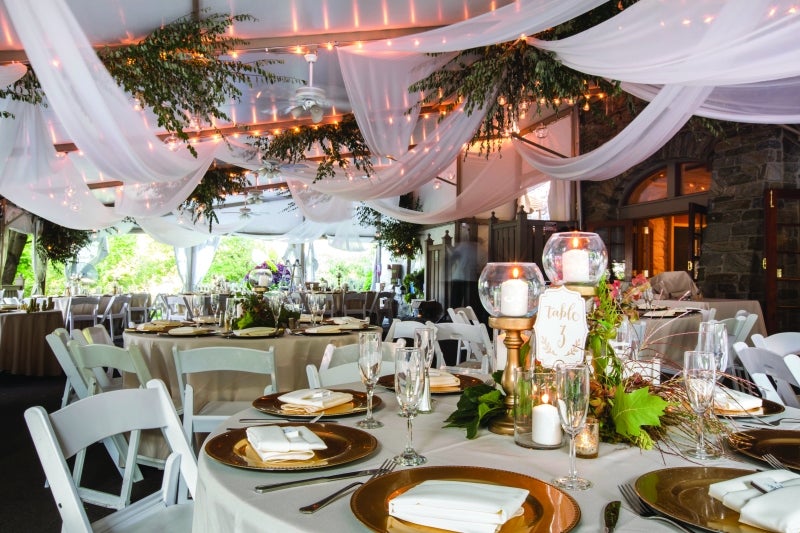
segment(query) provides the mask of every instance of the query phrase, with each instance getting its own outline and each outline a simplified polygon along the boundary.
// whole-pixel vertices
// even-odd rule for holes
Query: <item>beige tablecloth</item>
[[[744,310],[748,312],[757,314],[758,318],[753,327],[747,340],[748,344],[752,345],[750,338],[751,335],[757,333],[766,336],[767,332],[760,303],[756,300],[721,299],[709,298],[701,300],[691,300],[687,301],[669,300],[659,300],[654,303],[658,306],[696,308],[707,310],[712,308],[716,309],[715,316],[716,321],[728,318],[732,318],[736,316],[737,311]]]
[[[14,374],[33,376],[56,376],[62,373],[61,367],[46,341],[45,336],[60,327],[64,327],[64,319],[60,310],[50,310],[36,313],[18,312],[0,313],[0,370]]]
[[[368,432],[379,440],[379,447],[374,455],[354,463],[321,471],[272,473],[236,468],[217,462],[202,451],[199,458],[199,476],[195,500],[193,533],[211,532],[250,533],[254,531],[278,531],[286,533],[329,531],[356,532],[370,531],[357,520],[350,507],[350,498],[346,496],[314,514],[301,514],[297,508],[311,503],[354,481],[365,481],[365,477],[312,485],[262,494],[255,493],[252,488],[257,485],[373,467],[402,451],[405,443],[406,424],[404,418],[397,416],[398,409],[393,393],[380,390],[378,394],[385,404],[374,415],[386,426]],[[467,465],[505,470],[525,474],[548,482],[568,472],[568,446],[552,450],[532,450],[514,445],[513,437],[495,435],[482,428],[476,440],[467,440],[463,429],[443,428],[444,418],[454,410],[459,396],[436,396],[435,413],[417,416],[413,422],[413,443],[416,450],[428,458],[427,466]],[[602,530],[602,508],[609,501],[622,499],[616,485],[635,481],[641,474],[668,467],[690,467],[698,465],[673,454],[662,454],[656,450],[644,451],[622,444],[615,445],[602,443],[598,459],[577,459],[578,474],[592,481],[593,488],[583,491],[567,491],[580,505],[581,520],[574,533],[594,533]],[[618,533],[641,532],[675,532],[672,527],[638,517],[623,503],[617,529]],[[755,469],[755,463],[719,459],[707,465]],[[230,418],[221,428],[240,426],[238,418],[264,416],[251,408]],[[339,424],[353,426],[361,417],[339,418]],[[800,410],[787,408],[786,416],[799,416]],[[359,383],[346,386],[363,390]],[[793,428],[788,422],[782,427]]]

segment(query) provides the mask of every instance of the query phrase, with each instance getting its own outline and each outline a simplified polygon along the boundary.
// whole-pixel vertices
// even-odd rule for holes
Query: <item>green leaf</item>
[[[636,437],[640,435],[642,426],[661,426],[660,419],[669,403],[658,395],[650,394],[649,387],[643,387],[628,393],[618,386],[611,414],[618,434],[627,437]]]

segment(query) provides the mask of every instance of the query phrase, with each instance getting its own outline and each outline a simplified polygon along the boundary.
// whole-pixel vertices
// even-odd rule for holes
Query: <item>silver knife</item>
[[[618,520],[621,503],[620,501],[612,501],[605,505],[603,513],[604,523],[604,533],[612,533],[614,530]]]
[[[281,489],[308,485],[357,477],[373,475],[378,469],[363,470],[347,472],[292,481],[278,483],[265,485],[261,485],[254,487],[254,491],[258,493],[265,493]]]

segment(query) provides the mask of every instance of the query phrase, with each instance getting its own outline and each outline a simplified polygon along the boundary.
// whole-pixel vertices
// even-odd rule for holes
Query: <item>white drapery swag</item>
[[[175,253],[176,263],[179,275],[183,283],[183,288],[184,292],[190,292],[194,290],[198,282],[204,278],[212,263],[217,246],[220,238],[215,236],[210,238],[204,243],[188,247],[174,248]]]
[[[702,0],[687,3],[676,0],[643,0],[607,22],[571,38],[546,43],[531,39],[532,44],[555,52],[569,67],[638,85],[624,85],[635,94],[651,95],[653,111],[643,113],[623,132],[597,151],[561,162],[515,142],[522,157],[551,177],[572,180],[611,177],[604,167],[629,168],[659,149],[692,113],[744,122],[798,122],[797,87],[800,76],[799,52],[792,37],[798,33],[798,17],[790,1]],[[202,156],[197,160],[166,150],[99,62],[63,0],[6,0],[7,9],[51,104],[63,126],[101,176],[126,182],[119,200],[126,213],[138,217],[170,211],[165,204],[177,205],[187,196],[175,197],[180,190],[193,188],[207,168],[213,149],[198,148]],[[417,53],[422,64],[431,60],[422,53],[457,50],[510,40],[561,23],[599,4],[600,0],[521,0],[485,15],[431,32],[389,41],[371,43],[342,62],[349,91],[357,79],[367,99],[352,95],[360,126],[366,115],[376,114],[363,126],[374,153],[396,155],[403,145],[395,139],[398,114],[409,97],[401,80],[380,72],[398,72],[389,55]],[[412,151],[400,156],[389,172],[357,185],[345,178],[317,183],[298,177],[292,187],[298,206],[309,205],[305,195],[315,194],[312,201],[321,204],[323,195],[334,196],[324,216],[329,222],[337,209],[343,221],[355,201],[375,201],[383,209],[386,198],[406,193],[435,178],[459,153],[465,132],[473,133],[481,118],[478,111],[470,117],[455,112],[440,125],[440,132],[428,137]],[[32,212],[43,213],[43,207],[29,197],[61,196],[60,186],[71,192],[74,177],[61,177],[61,164],[48,160],[28,169],[23,192],[13,192],[1,184],[0,192],[13,200],[14,194],[37,206]],[[426,214],[428,224],[451,220],[453,212],[462,218],[493,207],[486,198],[499,198],[498,187],[517,195],[520,184],[511,180],[484,180],[483,186],[469,187],[438,216]],[[62,199],[50,202],[60,213],[47,211],[48,219],[76,228],[76,215]],[[370,79],[351,71],[362,61],[370,61]],[[89,218],[83,206],[79,215],[85,226],[97,227],[99,217]],[[420,221],[420,213],[409,211],[392,214],[400,219]],[[160,183],[182,182],[178,189],[157,192]],[[385,107],[375,102],[375,94],[393,99]],[[410,59],[403,64],[418,77],[421,73]],[[90,197],[82,183],[77,191],[88,204]],[[403,129],[403,144],[414,120],[398,117],[409,122]],[[163,210],[153,208],[153,197],[165,202]],[[380,88],[383,80],[391,80],[392,86]],[[134,204],[146,211],[134,214]],[[35,185],[28,183],[35,168]],[[140,190],[127,186],[140,182]],[[27,125],[28,133],[38,127]]]

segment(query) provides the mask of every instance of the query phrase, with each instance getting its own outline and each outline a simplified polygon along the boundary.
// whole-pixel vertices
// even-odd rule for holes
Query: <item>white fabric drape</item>
[[[203,243],[190,247],[175,247],[174,250],[178,272],[183,284],[184,293],[193,291],[209,270],[214,257],[215,252],[219,242],[219,237],[212,237]]]

